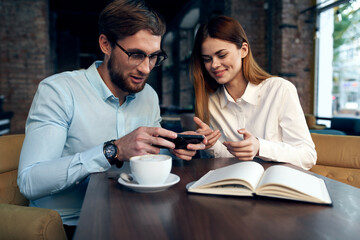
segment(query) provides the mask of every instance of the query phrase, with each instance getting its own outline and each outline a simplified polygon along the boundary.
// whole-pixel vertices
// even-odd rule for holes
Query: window
[[[341,116],[360,117],[360,0],[336,1],[323,0],[318,2],[318,16],[316,40],[317,58],[316,87],[315,114],[319,117],[330,118],[336,116]]]

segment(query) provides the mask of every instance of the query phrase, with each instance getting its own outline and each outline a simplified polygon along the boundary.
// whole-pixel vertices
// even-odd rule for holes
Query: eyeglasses
[[[159,53],[151,54],[148,55],[143,52],[139,51],[140,52],[129,52],[127,51],[116,42],[115,43],[124,53],[128,55],[128,63],[133,66],[137,66],[141,64],[145,59],[147,57],[149,57],[149,63],[151,67],[156,67],[161,65],[163,61],[167,59],[168,58],[166,54],[163,52]]]

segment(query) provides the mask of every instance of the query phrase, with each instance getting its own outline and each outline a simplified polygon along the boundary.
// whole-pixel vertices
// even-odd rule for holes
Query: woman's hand
[[[205,149],[207,149],[213,146],[220,137],[221,135],[220,131],[218,130],[213,131],[209,126],[200,119],[198,117],[194,117],[194,121],[197,125],[199,128],[195,131],[199,134],[204,135],[207,140],[207,145],[206,143]]]
[[[236,142],[232,142],[228,141],[223,143],[227,148],[229,152],[240,160],[247,161],[253,160],[254,157],[258,155],[260,146],[259,141],[258,139],[245,129],[244,128],[239,130],[238,131],[239,134],[243,134],[244,138],[244,140]]]

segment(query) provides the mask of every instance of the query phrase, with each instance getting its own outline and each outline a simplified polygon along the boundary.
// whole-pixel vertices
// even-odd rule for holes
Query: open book
[[[275,165],[270,167],[265,171],[261,164],[252,161],[250,162],[241,162],[234,164],[225,167],[210,171],[197,181],[192,183],[188,184],[187,189],[189,192],[209,194],[248,196],[256,195],[302,201],[324,204],[330,204],[332,203],[324,181],[317,177],[290,167],[281,165]]]

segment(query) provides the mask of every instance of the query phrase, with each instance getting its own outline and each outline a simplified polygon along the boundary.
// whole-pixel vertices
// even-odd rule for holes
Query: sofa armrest
[[[36,239],[46,239],[67,240],[66,236],[60,216],[56,211],[49,209],[30,207],[13,205],[9,204],[0,204],[0,217],[1,221],[0,228],[0,235],[3,240],[10,239],[14,240],[21,239],[35,240]]]
[[[316,165],[321,165],[337,167],[349,168],[360,169],[360,152],[359,148],[360,144],[360,136],[336,135],[327,135],[323,134],[311,133],[312,138],[314,142],[317,153],[317,160]]]
[[[347,184],[355,187],[360,188],[360,169],[350,168],[337,167],[320,165],[315,165],[310,171],[324,176],[333,179]]]

